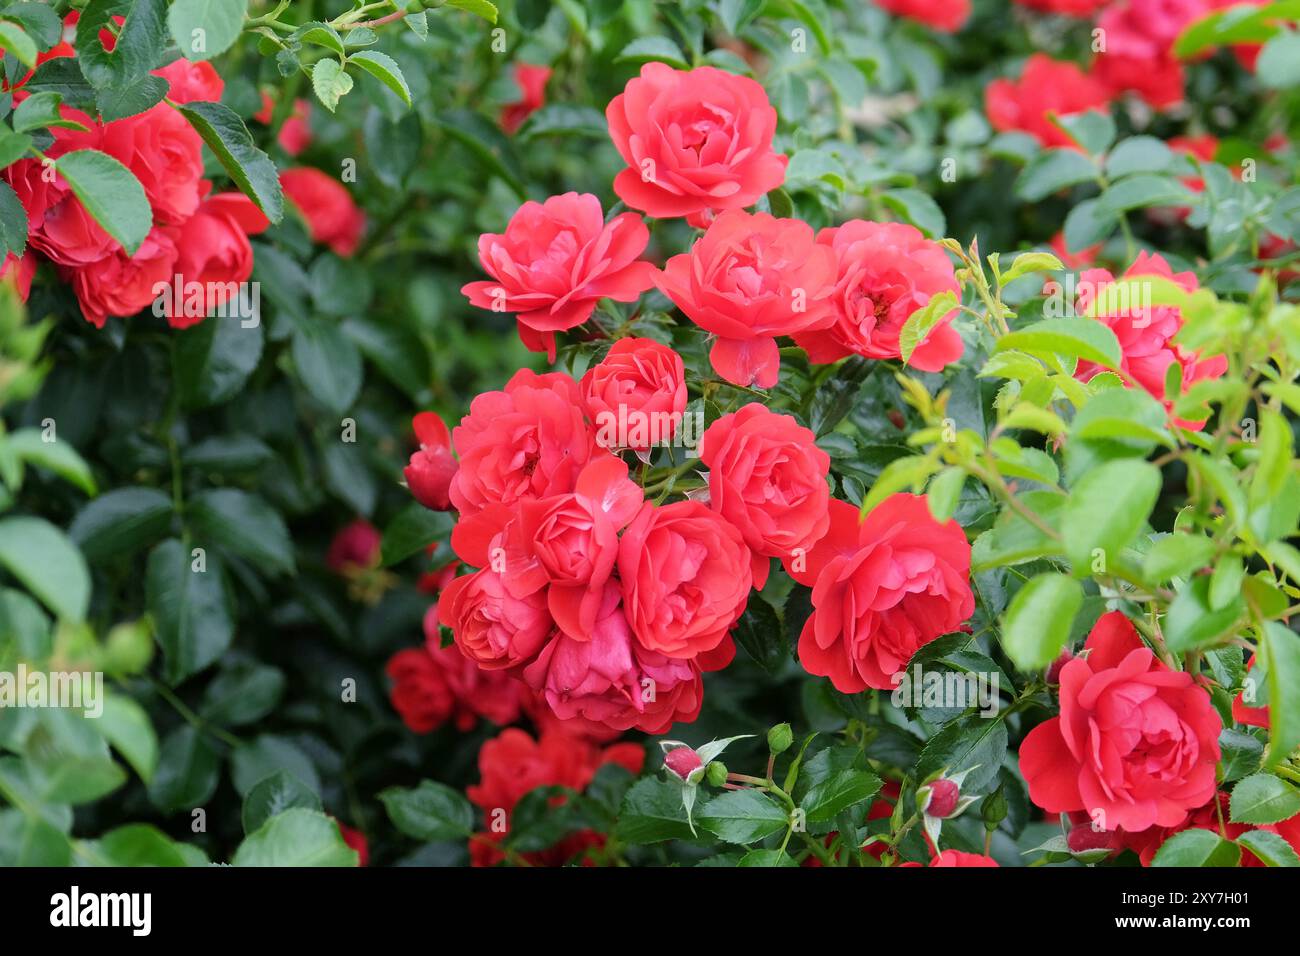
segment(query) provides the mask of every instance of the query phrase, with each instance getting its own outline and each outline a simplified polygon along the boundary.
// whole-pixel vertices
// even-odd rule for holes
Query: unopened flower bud
[[[771,728],[767,735],[767,741],[770,752],[774,754],[779,754],[790,748],[793,742],[793,734],[789,723],[781,723]]]
[[[1059,676],[1062,668],[1074,658],[1069,649],[1063,649],[1061,653],[1048,667],[1045,677],[1046,683],[1050,685],[1057,685],[1060,681]]]
[[[1088,824],[1073,826],[1067,835],[1067,843],[1071,852],[1080,853],[1097,850],[1111,850],[1117,848],[1116,835],[1112,832],[1103,830],[1099,831],[1095,830]]]
[[[706,777],[709,784],[715,787],[721,787],[726,783],[728,772],[726,766],[722,763],[718,761],[713,761],[707,765],[706,772]]]
[[[675,775],[683,781],[689,781],[692,775],[703,767],[703,762],[697,752],[690,747],[682,746],[669,751],[664,758],[664,765]],[[700,775],[695,775],[697,781]]]
[[[1002,785],[983,799],[980,808],[985,828],[990,831],[996,830],[1001,823],[1006,818],[1008,811],[1008,806]]]
[[[933,817],[941,819],[946,818],[951,815],[956,808],[960,797],[960,790],[957,784],[947,778],[940,778],[928,785],[929,792],[929,798],[924,808],[924,812]]]

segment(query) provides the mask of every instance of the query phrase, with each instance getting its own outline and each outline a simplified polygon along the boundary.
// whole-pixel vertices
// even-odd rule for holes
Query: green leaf
[[[69,529],[70,536],[80,547],[87,560],[93,563],[121,559],[164,536],[170,528],[172,513],[172,499],[157,489],[142,487],[121,487],[107,492],[89,503],[78,512]]]
[[[1098,175],[1097,167],[1087,156],[1074,149],[1063,148],[1044,150],[1029,160],[1017,179],[1015,189],[1019,197],[1030,202],[1037,202],[1070,186],[1085,182],[1095,182]]]
[[[882,203],[923,232],[929,238],[938,240],[943,237],[946,231],[946,219],[941,208],[933,198],[921,190],[910,188],[900,188],[884,191],[879,197]]]
[[[944,292],[935,295],[923,306],[912,312],[900,330],[899,341],[900,354],[905,366],[909,361],[916,348],[923,343],[930,332],[960,304],[956,296],[950,292]]]
[[[177,107],[199,134],[241,191],[251,199],[272,223],[280,223],[283,217],[283,196],[276,167],[266,153],[256,147],[243,121],[229,107],[213,102],[191,102]]]
[[[41,518],[25,516],[0,518],[0,565],[59,617],[69,621],[81,621],[85,618],[90,596],[90,578],[85,558],[63,531]]]
[[[1300,867],[1300,858],[1288,842],[1277,833],[1264,830],[1249,830],[1236,839],[1237,844],[1260,860],[1266,867]]]
[[[1300,812],[1300,791],[1276,776],[1266,773],[1256,773],[1239,781],[1232,791],[1230,805],[1230,820],[1235,823],[1255,824],[1259,825],[1276,823],[1291,818]]]
[[[18,23],[36,43],[38,50],[45,51],[59,43],[62,37],[63,23],[61,18],[52,7],[43,3],[29,2],[12,2],[0,9],[0,17]]]
[[[966,477],[965,470],[957,465],[946,468],[932,479],[927,490],[927,502],[932,515],[938,522],[946,522],[951,518],[956,509]]]
[[[1005,721],[973,714],[950,722],[930,738],[923,748],[917,764],[916,777],[922,780],[941,771],[949,775],[970,770],[962,785],[963,790],[969,793],[981,792],[997,777],[1007,750],[1008,739]]]
[[[1083,602],[1083,589],[1078,581],[1063,574],[1047,573],[1033,577],[1016,593],[1006,613],[1001,640],[1002,646],[1019,670],[1026,672],[1040,670],[1054,661],[1070,636],[1073,621]]]
[[[1146,578],[1154,582],[1168,581],[1175,577],[1185,577],[1206,566],[1216,550],[1212,540],[1199,534],[1173,533],[1155,541],[1145,557],[1143,572]]]
[[[303,323],[294,333],[291,350],[297,375],[310,394],[326,408],[337,415],[347,411],[354,402],[362,384],[363,364],[357,348],[345,334],[340,323],[323,319],[311,319]]]
[[[126,87],[106,87],[95,92],[95,104],[104,122],[110,122],[142,113],[159,103],[165,98],[169,90],[168,81],[161,77],[150,75],[143,75]]]
[[[492,24],[497,23],[498,15],[498,8],[488,0],[447,0],[446,5],[472,13]]]
[[[329,50],[341,58],[346,57],[346,50],[343,40],[335,29],[328,24],[320,21],[313,21],[305,24],[294,32],[294,36],[303,42],[322,47]]]
[[[726,792],[709,800],[696,814],[697,824],[726,842],[740,844],[754,843],[786,828],[789,823],[789,816],[771,797],[757,790],[746,789]]]
[[[1033,273],[1065,270],[1065,265],[1053,254],[1042,252],[1025,252],[1017,255],[1009,269],[1002,274],[1001,281],[1003,286],[1021,277]]]
[[[121,754],[146,784],[151,781],[159,760],[159,743],[152,724],[145,710],[134,700],[121,694],[113,693],[106,695],[102,714],[98,722],[98,726],[105,739]]]
[[[236,747],[231,756],[231,781],[239,795],[246,796],[262,780],[281,770],[287,770],[316,792],[320,792],[321,786],[319,776],[310,757],[292,739],[272,734],[260,734],[252,742]]]
[[[435,512],[416,502],[411,502],[394,518],[384,530],[381,546],[382,564],[386,567],[397,563],[427,547],[430,543],[447,537],[450,533],[454,520],[444,512]]]
[[[34,428],[19,428],[0,441],[7,445],[10,451],[29,464],[48,470],[93,496],[98,490],[89,466],[69,442],[57,440],[45,441],[42,429]]]
[[[1255,66],[1255,75],[1262,86],[1278,89],[1300,85],[1300,33],[1292,31],[1283,31],[1278,33],[1265,43]]]
[[[88,128],[74,119],[65,119],[60,112],[62,97],[58,92],[40,92],[27,97],[15,110],[12,119],[12,125],[15,132],[22,133],[41,128],[54,127],[84,131]]]
[[[174,0],[168,12],[167,20],[173,38],[184,56],[191,61],[208,60],[229,49],[238,38],[242,30],[249,0]]]
[[[166,0],[91,0],[81,12],[76,28],[75,46],[78,60],[85,78],[96,88],[128,86],[159,65],[167,40],[165,21]],[[117,35],[113,50],[106,50],[100,38],[101,31],[111,29]],[[125,16],[125,22],[118,26],[114,19],[120,16]]]
[[[55,160],[56,169],[70,187],[87,212],[131,255],[135,254],[153,226],[152,212],[142,186],[133,174],[118,160],[98,150],[81,149],[66,153]]]
[[[1136,174],[1111,185],[1101,197],[1099,209],[1105,214],[1119,214],[1128,210],[1153,206],[1187,206],[1195,199],[1194,194],[1176,179],[1168,176],[1155,174]]]
[[[1209,598],[1210,580],[1203,576],[1192,579],[1177,593],[1166,614],[1163,624],[1164,635],[1169,649],[1176,653],[1203,648],[1215,644],[1230,634],[1245,611],[1244,601],[1238,596],[1223,608],[1216,610],[1211,607]]]
[[[633,845],[650,844],[672,839],[690,840],[694,838],[683,804],[681,786],[658,777],[647,777],[640,780],[629,789],[622,802],[614,832],[620,841]]]
[[[263,352],[263,334],[261,325],[247,326],[236,316],[207,318],[195,326],[171,333],[176,339],[173,366],[173,379],[183,406],[188,409],[202,409],[228,401],[242,390],[248,378],[256,368]]]
[[[519,138],[530,139],[546,136],[578,136],[601,140],[608,136],[608,127],[604,113],[591,107],[560,103],[546,105],[531,113],[518,133]]]
[[[155,827],[148,824],[128,824],[107,832],[94,843],[94,850],[112,866],[121,867],[156,866],[169,867],[183,867],[189,864],[176,843]]]
[[[1300,636],[1278,622],[1267,622],[1264,627],[1260,644],[1266,665],[1270,713],[1270,738],[1264,761],[1266,767],[1275,766],[1290,755],[1300,744]]]
[[[998,339],[995,350],[999,352],[1010,349],[1041,353],[1053,353],[1071,358],[1086,360],[1116,371],[1121,363],[1120,347],[1113,331],[1101,322],[1080,318],[1049,318],[1031,324]]]
[[[292,540],[280,515],[260,497],[235,489],[213,489],[198,493],[187,505],[188,522],[199,541],[217,545],[252,562],[269,574],[292,573],[295,566]]]
[[[628,62],[640,64],[655,61],[663,62],[678,69],[688,69],[687,59],[678,46],[666,37],[658,36],[645,36],[628,43],[615,58],[615,62]]]
[[[165,656],[165,670],[168,682],[174,685],[215,662],[228,649],[234,630],[234,624],[225,589],[223,569],[217,555],[210,551],[204,555],[204,570],[196,570],[190,551],[179,540],[169,539],[156,547],[148,558],[145,581],[146,602],[154,621],[157,638]]]
[[[1119,218],[1112,212],[1103,208],[1099,198],[1091,198],[1075,204],[1067,215],[1064,225],[1063,234],[1066,246],[1070,252],[1078,253],[1106,239],[1118,226]]]
[[[335,821],[316,810],[294,807],[268,819],[259,829],[244,840],[236,851],[231,864],[235,866],[280,867],[355,867],[358,862],[357,852],[346,845]]]
[[[352,54],[348,59],[348,63],[359,67],[372,75],[394,93],[409,107],[412,103],[410,90],[399,66],[391,57],[377,51],[363,51]]]
[[[0,260],[7,254],[22,256],[26,249],[29,222],[26,211],[11,186],[7,183],[0,182],[0,254]]]
[[[809,789],[801,804],[808,823],[823,823],[832,821],[840,813],[871,798],[880,790],[882,783],[879,777],[869,771],[854,769],[843,769],[818,782]]]
[[[1088,574],[1098,558],[1097,551],[1103,552],[1105,562],[1101,573],[1107,573],[1118,565],[1121,551],[1143,528],[1160,493],[1161,477],[1159,470],[1149,463],[1130,459],[1107,461],[1085,474],[1072,488],[1062,515],[1061,530],[1067,555],[1077,577]]]
[[[163,741],[156,770],[148,788],[150,801],[165,812],[186,811],[203,806],[215,791],[219,780],[220,758],[208,740],[194,726],[183,724],[170,733]]]
[[[204,719],[221,726],[240,726],[256,722],[270,713],[278,703],[284,691],[285,679],[283,672],[277,668],[252,661],[240,661],[225,669],[207,686],[199,713]]]
[[[1057,117],[1052,117],[1052,121],[1066,132],[1088,153],[1092,155],[1100,154],[1110,146],[1116,136],[1116,126],[1109,113],[1096,110],[1091,110],[1086,112]]]
[[[1161,845],[1150,865],[1157,867],[1235,867],[1240,861],[1240,848],[1209,830],[1193,828],[1175,834]]]
[[[1105,172],[1108,178],[1115,179],[1136,173],[1153,173],[1166,171],[1173,162],[1173,153],[1163,141],[1151,136],[1139,135],[1122,140],[1111,152],[1106,160]]]
[[[290,809],[301,808],[317,811],[322,810],[320,797],[308,786],[286,770],[279,770],[258,782],[247,794],[243,802],[241,814],[244,832],[250,834],[258,830],[267,820]]]
[[[30,70],[35,68],[38,51],[35,43],[24,29],[16,23],[0,19],[0,48],[11,54]]]
[[[312,84],[317,97],[326,108],[332,112],[337,108],[339,100],[353,88],[352,78],[346,73],[339,61],[327,58],[318,61],[312,69]]]
[[[435,841],[464,839],[472,833],[475,827],[474,810],[462,793],[438,782],[426,780],[414,788],[390,788],[381,792],[378,796],[384,805],[390,819],[401,833],[421,841]]]

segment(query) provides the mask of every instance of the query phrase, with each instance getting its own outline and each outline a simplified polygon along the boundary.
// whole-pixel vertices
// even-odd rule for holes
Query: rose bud
[[[783,752],[791,746],[793,742],[792,729],[788,723],[782,723],[771,728],[767,735],[767,741],[770,752],[775,755]]]
[[[1062,668],[1073,659],[1073,655],[1069,649],[1063,649],[1061,653],[1048,667],[1045,677],[1046,683],[1050,685],[1059,685],[1060,681],[1059,676]]]
[[[1110,831],[1095,831],[1090,824],[1080,824],[1072,827],[1067,835],[1067,843],[1072,853],[1081,853],[1099,850],[1113,850],[1117,848],[1116,834]]]
[[[924,808],[924,813],[937,818],[946,818],[953,814],[960,798],[960,789],[956,783],[948,779],[940,778],[928,785],[929,796]]]
[[[708,783],[715,787],[721,787],[727,782],[728,771],[725,765],[718,761],[713,761],[708,764],[706,770],[706,775]]]
[[[450,510],[449,487],[459,465],[451,452],[450,434],[441,419],[432,412],[421,412],[414,417],[412,424],[421,447],[411,457],[403,473],[412,495],[424,506],[437,511]]]
[[[704,767],[703,761],[695,750],[687,746],[682,746],[669,751],[664,758],[664,766],[680,779],[687,782],[693,782],[690,777],[695,776],[696,782],[701,774],[697,773]]]

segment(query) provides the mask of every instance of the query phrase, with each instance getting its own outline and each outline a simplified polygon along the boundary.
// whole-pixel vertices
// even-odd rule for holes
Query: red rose
[[[154,302],[157,288],[171,283],[178,257],[174,230],[154,228],[147,236],[134,256],[130,256],[121,248],[96,261],[79,266],[62,266],[60,271],[66,281],[70,282],[86,319],[98,328],[102,328],[109,316],[127,317],[134,315]]]
[[[770,557],[789,558],[795,551],[807,551],[829,528],[829,455],[815,445],[815,435],[787,415],[775,413],[758,403],[750,403],[710,424],[703,437],[699,454],[709,470],[709,506],[739,530],[755,556],[753,563],[754,586],[761,589],[767,579]]]
[[[1019,5],[1046,13],[1077,17],[1089,17],[1112,0],[1013,0]]]
[[[683,72],[652,61],[609,103],[606,112],[611,138],[629,168],[617,174],[613,189],[627,205],[657,219],[692,215],[702,225],[701,215],[712,211],[737,210],[754,204],[760,196],[782,185],[788,158],[771,150],[777,117],[762,86],[754,80],[707,66]]]
[[[634,635],[643,647],[674,658],[691,659],[719,647],[744,610],[752,581],[749,552],[738,529],[698,502],[686,501],[660,506],[647,502],[620,539],[618,571],[623,586],[625,610]]]
[[[185,283],[201,283],[203,295],[202,303],[190,303],[188,293],[180,303],[173,299],[168,316],[169,324],[178,329],[195,324],[241,294],[242,285],[252,276],[253,254],[247,235],[265,230],[270,224],[260,210],[242,193],[228,192],[209,196],[190,219],[180,226],[177,237],[178,256],[175,269]]]
[[[552,73],[550,67],[521,63],[514,65],[514,79],[521,92],[521,99],[502,108],[500,119],[500,124],[507,133],[513,134],[531,114],[545,103],[545,87]]]
[[[991,858],[984,855],[964,852],[946,848],[927,864],[932,868],[990,867],[998,867],[997,862]]]
[[[1174,401],[1165,396],[1166,373],[1170,365],[1176,363],[1181,366],[1184,391],[1199,380],[1221,377],[1227,371],[1227,357],[1222,355],[1205,357],[1173,341],[1183,325],[1181,310],[1175,306],[1147,306],[1132,301],[1120,304],[1116,312],[1105,310],[1096,317],[1112,329],[1118,340],[1122,351],[1121,371],[1171,409]],[[1173,282],[1189,292],[1199,287],[1193,272],[1174,273],[1163,257],[1142,251],[1124,274],[1125,278],[1144,275],[1154,275]],[[1115,281],[1111,273],[1103,269],[1091,269],[1080,274],[1077,310],[1081,312],[1109,285]],[[1080,380],[1087,381],[1103,370],[1092,362],[1080,361],[1075,374]],[[1175,421],[1183,427],[1199,430],[1205,422]]]
[[[1134,92],[1153,108],[1162,109],[1177,105],[1184,100],[1185,77],[1182,65],[1170,54],[1148,59],[1108,51],[1095,56],[1089,74],[1115,95],[1126,92]]]
[[[1268,706],[1253,706],[1245,700],[1245,690],[1234,698],[1232,705],[1232,716],[1235,722],[1249,726],[1261,727],[1266,729],[1270,727],[1270,712]],[[1256,659],[1252,655],[1247,667],[1247,674],[1253,667]],[[1248,682],[1254,684],[1253,678]]]
[[[1300,853],[1300,814],[1274,824],[1250,825],[1230,822],[1230,794],[1220,791],[1204,806],[1193,810],[1182,823],[1171,827],[1154,826],[1136,833],[1119,832],[1111,835],[1121,845],[1135,852],[1143,866],[1149,866],[1163,843],[1175,834],[1192,828],[1208,830],[1233,841],[1251,830],[1261,830],[1275,833],[1284,839],[1295,852]],[[1243,846],[1240,866],[1245,867],[1260,867],[1266,865]]]
[[[365,215],[357,206],[345,186],[335,178],[313,167],[297,167],[281,171],[280,180],[284,193],[295,205],[307,223],[312,241],[328,245],[338,256],[349,257],[355,252],[365,228]]]
[[[1205,689],[1188,673],[1169,670],[1142,643],[1132,625],[1120,611],[1101,616],[1084,645],[1090,653],[1066,663],[1060,673],[1060,714],[1030,730],[1020,749],[1020,764],[1033,802],[1051,814],[1083,810],[1103,828],[1137,832],[1152,826],[1174,826],[1182,822],[1189,810],[1201,806],[1213,796],[1222,723]]]
[[[631,637],[622,604],[622,594],[618,583],[610,580],[603,589],[603,603],[590,630],[578,638],[562,633],[555,637],[523,672],[523,679],[539,693],[554,714],[563,721],[579,717],[620,731],[634,728],[653,734],[663,733],[676,721],[693,721],[699,712],[704,692],[698,663],[672,659],[642,647]]]
[[[521,338],[530,351],[546,351],[551,362],[555,356],[555,332],[571,329],[587,321],[602,297],[630,303],[651,286],[652,264],[637,260],[647,245],[650,233],[638,215],[624,212],[606,223],[599,200],[594,195],[571,192],[547,199],[544,203],[526,202],[516,211],[503,234],[484,233],[478,239],[480,264],[494,279],[467,283],[461,290],[476,307],[515,314]]]
[[[168,98],[177,103],[182,104],[197,101],[220,102],[224,89],[224,82],[210,62],[191,62],[183,58],[178,58],[165,67],[153,71],[153,74],[167,80],[169,85]]]
[[[911,225],[853,220],[839,227],[820,230],[816,241],[835,250],[839,269],[832,301],[836,322],[828,328],[794,335],[795,341],[806,350],[812,363],[831,363],[855,353],[874,359],[900,358],[900,333],[909,316],[938,293],[945,292],[960,293],[947,252]],[[914,350],[908,364],[924,371],[937,371],[960,358],[964,349],[960,336],[950,323],[958,311],[952,309]]]
[[[153,210],[155,225],[179,225],[195,213],[200,203],[203,170],[201,137],[180,112],[164,103],[159,103],[146,112],[107,124],[102,129],[102,150],[120,160],[139,180]]]
[[[26,254],[20,257],[14,257],[11,252],[5,258],[0,268],[0,280],[5,280],[12,284],[21,301],[25,302],[29,299],[31,285],[37,263],[37,257],[31,254]]]
[[[289,156],[296,157],[310,145],[313,139],[310,127],[311,106],[307,100],[299,98],[294,101],[291,113],[283,122],[277,134],[276,141]],[[274,104],[268,93],[262,92],[262,107],[252,118],[265,125],[272,122],[274,110]]]
[[[437,511],[450,511],[449,488],[459,466],[451,451],[451,438],[445,423],[433,412],[421,412],[413,417],[413,427],[420,448],[412,454],[403,473],[412,494],[423,506]]]
[[[439,601],[439,616],[442,624],[452,629],[457,645],[464,654],[483,668],[516,670],[534,659],[554,631],[554,622],[547,608],[545,592],[537,592],[517,597],[512,594],[502,574],[489,568],[458,577],[446,587]]]
[[[326,566],[338,575],[379,567],[381,554],[381,535],[377,528],[364,519],[358,519],[340,530],[331,541],[325,560]]]
[[[779,377],[779,353],[775,338],[830,326],[835,320],[831,301],[836,271],[835,251],[816,242],[811,227],[802,221],[776,218],[762,213],[751,215],[739,210],[720,214],[689,252],[669,258],[663,271],[655,275],[655,283],[696,325],[717,336],[709,355],[714,369],[725,381],[744,386],[773,387]]]
[[[1056,61],[1043,54],[1034,54],[1029,57],[1019,80],[998,79],[989,83],[985,91],[985,108],[991,125],[1000,132],[1015,130],[1030,133],[1045,147],[1078,146],[1065,132],[1049,121],[1048,113],[1064,116],[1096,109],[1106,110],[1109,102],[1108,92],[1099,82],[1088,76],[1072,63]]]
[[[639,452],[667,444],[677,430],[688,401],[682,358],[674,350],[651,339],[630,337],[617,340],[604,359],[586,372],[580,384],[585,412],[596,430],[596,443],[611,450],[626,447]]]
[[[892,681],[921,646],[943,635],[957,631],[974,610],[974,598],[969,585],[970,545],[956,521],[935,522],[923,496],[895,493],[860,520],[859,509],[843,501],[830,501],[830,530],[802,560],[783,560],[794,580],[812,587],[813,611],[805,623],[799,641],[799,661],[810,674],[829,677],[836,689],[844,693],[859,693],[867,688],[888,689],[896,685]]]
[[[339,821],[334,820],[346,845],[358,853],[358,866],[363,867],[368,866],[369,859],[368,842],[365,836],[361,831],[345,825]]]
[[[577,383],[562,373],[537,374],[524,368],[513,376],[502,391],[487,392],[474,397],[469,412],[453,430],[452,440],[461,464],[450,485],[449,497],[462,516],[475,514],[490,504],[509,506],[523,498],[534,498],[572,492],[579,473],[598,449],[582,413]]]
[[[878,6],[895,15],[923,23],[941,32],[954,32],[964,25],[971,13],[971,0],[876,0]]]

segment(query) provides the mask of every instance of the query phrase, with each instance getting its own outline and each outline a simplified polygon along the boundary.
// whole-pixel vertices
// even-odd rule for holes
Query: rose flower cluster
[[[178,110],[164,101],[141,113],[105,123],[69,106],[60,106],[60,125],[49,128],[54,142],[44,152],[45,159],[22,159],[3,169],[3,178],[14,190],[28,216],[29,248],[19,260],[10,255],[0,274],[13,273],[20,295],[26,300],[38,262],[49,261],[75,293],[85,320],[101,328],[109,317],[129,317],[156,303],[171,326],[181,328],[195,324],[226,303],[253,272],[253,253],[248,237],[266,229],[270,222],[248,197],[237,191],[215,193],[203,174],[202,139]],[[141,184],[152,213],[153,227],[134,254],[128,253],[88,212],[52,162],[74,150],[95,150],[118,160]],[[365,222],[343,185],[317,170],[304,168],[284,171],[281,185],[306,219],[314,240],[331,244],[339,254],[351,254]],[[178,59],[152,73],[168,81],[168,99],[174,104],[221,100],[224,82],[210,63]],[[39,56],[38,63],[75,55],[73,42],[78,13],[72,12],[65,22],[65,40]],[[31,73],[4,87],[19,104],[29,95],[23,88]],[[105,30],[100,39],[110,51],[116,39]]]

